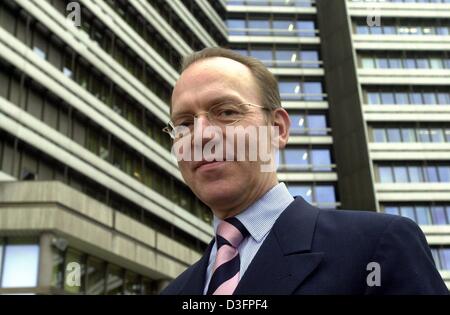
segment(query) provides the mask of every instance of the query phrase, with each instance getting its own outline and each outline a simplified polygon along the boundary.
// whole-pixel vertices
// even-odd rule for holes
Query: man
[[[278,183],[275,169],[262,171],[263,159],[250,160],[246,142],[245,160],[229,159],[231,148],[239,150],[234,143],[223,155],[228,158],[212,160],[204,157],[198,161],[184,158],[179,161],[179,168],[188,186],[213,212],[215,237],[200,260],[184,272],[165,289],[161,294],[448,294],[448,289],[436,269],[424,235],[414,222],[402,217],[363,211],[325,210],[314,207],[299,197],[293,198],[283,183]],[[205,130],[213,125],[219,136],[219,146],[225,147],[236,136],[225,127],[273,127],[278,130],[274,140],[282,150],[288,142],[290,122],[287,112],[282,108],[276,80],[260,61],[220,48],[207,48],[184,59],[181,75],[172,93],[171,122],[165,130],[174,138],[174,144],[188,144],[181,150],[204,148],[216,135]],[[192,140],[200,133],[200,142]],[[186,136],[193,131],[194,137]],[[256,138],[247,137],[248,142]]]

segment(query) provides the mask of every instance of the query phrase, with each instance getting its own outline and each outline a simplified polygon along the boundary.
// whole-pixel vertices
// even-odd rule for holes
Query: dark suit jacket
[[[432,256],[424,235],[416,223],[409,219],[398,216],[364,211],[325,210],[314,207],[299,197],[297,197],[279,217],[240,281],[234,294],[264,295],[279,294],[285,295],[296,294],[448,294],[448,290],[434,264]],[[200,260],[185,271],[166,288],[161,294],[203,295],[206,271],[211,249],[214,243],[213,239]],[[374,269],[367,270],[367,265],[371,262],[377,262],[380,267],[380,286],[367,286],[367,278],[374,279],[370,274]]]

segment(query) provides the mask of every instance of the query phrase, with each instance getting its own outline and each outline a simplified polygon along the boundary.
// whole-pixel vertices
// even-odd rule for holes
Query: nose
[[[205,129],[213,125],[210,122],[206,113],[198,113],[196,117],[194,123],[194,137],[192,137],[192,139],[197,145],[201,145],[201,147],[203,147],[207,141],[211,139],[211,135],[207,132],[205,132]],[[194,139],[198,139],[195,142]],[[197,141],[200,140],[201,138],[201,141]]]

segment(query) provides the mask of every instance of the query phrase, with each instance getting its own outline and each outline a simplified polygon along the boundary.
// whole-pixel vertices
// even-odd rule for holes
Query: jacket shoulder
[[[170,284],[164,289],[159,293],[162,295],[175,295],[180,294],[180,292],[190,277],[192,270],[196,264],[193,265],[189,267],[176,278],[170,282]]]

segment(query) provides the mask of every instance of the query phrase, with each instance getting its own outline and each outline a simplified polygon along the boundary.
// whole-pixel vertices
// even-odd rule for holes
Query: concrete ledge
[[[91,198],[60,182],[53,181],[47,182],[16,182],[0,182],[0,230],[3,235],[34,234],[49,231],[68,240],[69,245],[96,256],[155,279],[173,279],[202,256],[201,254],[121,213],[115,212],[115,220],[113,209]]]

